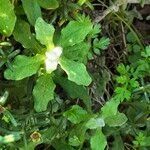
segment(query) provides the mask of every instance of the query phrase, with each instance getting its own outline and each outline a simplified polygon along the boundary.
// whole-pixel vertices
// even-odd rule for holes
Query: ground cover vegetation
[[[146,150],[150,149],[150,107],[149,103],[150,91],[150,4],[150,0],[55,0],[0,0],[0,150],[87,150]]]

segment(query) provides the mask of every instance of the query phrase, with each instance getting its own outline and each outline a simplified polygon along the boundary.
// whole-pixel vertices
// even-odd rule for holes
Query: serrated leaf
[[[38,5],[37,0],[22,0],[22,5],[29,21],[30,23],[30,24],[34,26],[37,19],[42,16],[41,14],[41,10],[39,4]]]
[[[106,126],[105,125],[105,123],[103,118],[92,118],[86,123],[86,127],[89,129],[96,129],[102,127]]]
[[[33,90],[34,102],[34,108],[37,112],[41,112],[46,110],[47,108],[47,106],[50,100],[54,99],[54,90],[56,86],[53,81],[51,76],[49,74],[45,74],[41,76],[40,76],[36,83],[36,84]]]
[[[88,19],[87,21],[86,20],[82,21],[70,21],[68,25],[61,31],[61,41],[60,39],[62,47],[67,47],[72,46],[81,42],[85,39],[88,34],[92,29],[92,25],[93,26],[91,22]]]
[[[100,129],[98,130],[96,130],[95,135],[92,136],[90,142],[91,146],[91,150],[104,150],[107,144],[106,137],[105,136]]]
[[[100,40],[96,39],[94,40],[94,44],[93,42],[95,48],[98,48],[104,50],[107,48],[110,43],[110,39],[108,38],[102,37]]]
[[[117,66],[117,71],[122,75],[127,74],[127,71],[125,65],[121,63],[122,64],[119,64],[118,68]]]
[[[62,69],[67,73],[68,77],[69,80],[74,82],[79,85],[83,85],[87,86],[91,83],[92,79],[91,78],[86,70],[86,68],[84,64],[70,60],[63,57],[63,58],[60,59],[59,64],[60,64]]]
[[[39,4],[42,8],[49,9],[55,9],[59,7],[59,4],[57,0],[43,0],[45,1],[41,0],[37,0]]]
[[[67,58],[75,61],[84,62],[87,58],[88,52],[90,48],[90,47],[87,43],[83,42],[80,43],[73,46],[64,48],[63,51],[63,55]]]
[[[131,91],[128,90],[124,87],[118,87],[115,89],[116,97],[119,101],[122,101],[126,99],[127,100],[129,100],[131,96]]]
[[[22,20],[17,20],[14,30],[13,35],[16,41],[20,42],[24,48],[31,49],[38,51],[42,49],[42,48],[36,40],[34,36],[32,34],[30,30],[30,26],[26,21]]]
[[[87,119],[88,115],[86,111],[81,107],[77,105],[74,105],[71,109],[65,112],[64,112],[63,116],[64,116],[70,121],[75,124],[77,124]]]
[[[99,34],[101,33],[101,25],[99,24],[95,24],[93,27],[93,28],[89,34],[92,38],[96,38],[98,35]]]
[[[5,34],[3,35],[10,36],[12,33],[15,25],[16,19],[16,17],[14,11],[14,7],[12,3],[11,4],[10,0],[0,0],[0,33]]]
[[[123,75],[122,76],[118,76],[116,77],[116,81],[121,84],[123,84],[127,82],[128,82],[128,80],[127,76]]]
[[[54,45],[53,42],[53,37],[55,29],[54,28],[51,24],[46,23],[42,18],[38,18],[36,22],[35,27],[36,36],[37,40],[39,40],[41,43],[42,44],[46,46],[50,51],[51,47],[52,49]]]
[[[33,57],[28,57],[24,55],[19,55],[15,57],[15,59],[12,64],[11,68],[6,69],[4,73],[4,77],[9,80],[20,80],[27,77],[32,76],[32,75],[37,73],[38,69],[39,69],[41,64],[43,60],[43,57],[41,55],[37,55]]]
[[[111,127],[121,126],[126,123],[128,119],[127,118],[125,114],[121,113],[119,113],[119,112],[115,115],[110,116],[105,119],[105,123]]]

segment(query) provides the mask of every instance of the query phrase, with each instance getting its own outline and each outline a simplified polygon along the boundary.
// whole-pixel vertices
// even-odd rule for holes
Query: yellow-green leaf
[[[43,57],[39,55],[37,55],[33,57],[28,57],[24,55],[17,55],[13,63],[12,64],[11,68],[6,69],[4,73],[4,77],[9,80],[20,80],[27,77],[31,76],[37,72],[40,67],[41,64],[43,60]]]
[[[16,19],[16,17],[14,12],[14,8],[13,4],[11,4],[10,0],[0,0],[0,33],[5,34],[3,35],[10,36],[12,33],[15,25]]]
[[[37,40],[38,40],[42,43],[41,44],[45,45],[48,49],[53,48],[54,44],[53,43],[53,38],[54,32],[55,30],[53,26],[45,22],[42,18],[38,18],[36,22],[35,27],[36,36]]]
[[[74,82],[79,85],[83,85],[88,86],[90,84],[92,80],[88,73],[84,64],[77,62],[73,61],[63,57],[64,58],[61,58],[59,63],[60,63],[62,69],[67,73],[68,77],[69,80]]]
[[[91,138],[90,142],[91,146],[91,150],[104,150],[107,144],[106,138],[104,134],[102,133],[101,129],[99,129],[95,131],[95,133]]]

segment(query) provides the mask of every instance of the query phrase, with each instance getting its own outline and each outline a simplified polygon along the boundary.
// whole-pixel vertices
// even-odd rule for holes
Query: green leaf
[[[84,103],[89,111],[91,110],[91,99],[88,93],[88,91],[84,86],[75,84],[74,82],[70,81],[67,79],[63,77],[61,77],[58,75],[56,75],[55,78],[55,83],[58,83],[64,90],[67,94],[67,95],[73,99],[77,99],[78,98],[82,99]]]
[[[137,146],[140,146],[138,145],[145,147],[150,146],[150,141],[149,143],[150,139],[150,136],[143,135],[145,134],[141,132],[135,137],[136,139],[137,140],[132,142]]]
[[[38,18],[35,25],[36,38],[41,42],[41,44],[45,45],[48,49],[49,49],[53,48],[54,44],[53,43],[53,38],[54,32],[55,30],[53,26],[45,22],[42,18]]]
[[[129,100],[131,97],[131,91],[128,90],[124,87],[118,87],[115,89],[116,97],[119,101],[122,101],[126,99],[127,100]]]
[[[121,75],[123,76],[118,76],[116,77],[116,81],[121,84],[123,84],[127,83],[129,79],[128,78],[126,75]]]
[[[54,139],[56,140],[53,140],[52,145],[56,150],[75,150],[72,146],[68,145],[67,141],[66,143],[65,140],[58,139]],[[57,133],[57,130],[56,131]],[[59,144],[58,145],[58,143],[59,143]]]
[[[69,145],[73,146],[77,146],[75,147],[82,145],[85,140],[86,136],[85,136],[87,128],[85,128],[85,122],[82,122],[82,123],[75,125],[69,133]]]
[[[5,34],[3,35],[10,36],[12,33],[15,25],[16,19],[16,17],[14,12],[14,8],[13,4],[11,4],[10,0],[0,0],[0,33]]]
[[[84,40],[88,34],[92,29],[92,25],[93,26],[91,22],[87,19],[83,21],[70,21],[68,25],[61,31],[61,43],[62,47],[67,47],[72,46],[76,44],[81,43],[83,40],[84,42]]]
[[[118,68],[117,66],[117,71],[121,74],[123,75],[128,73],[127,72],[125,65],[124,67],[124,64],[119,64]]]
[[[104,118],[92,118],[86,123],[86,127],[89,129],[96,129],[102,127],[106,126],[105,125],[105,123],[103,119]]]
[[[93,27],[93,28],[90,33],[89,32],[90,37],[95,38],[99,35],[98,34],[102,33],[101,32],[101,25],[99,24],[95,24]]]
[[[126,123],[128,119],[127,118],[125,114],[121,113],[119,113],[119,112],[115,115],[110,116],[105,119],[105,123],[111,127],[121,126]]]
[[[107,144],[106,137],[105,136],[100,129],[98,130],[96,130],[95,135],[92,136],[90,142],[91,146],[91,150],[104,150]]]
[[[34,26],[36,21],[38,17],[41,17],[41,10],[39,4],[38,5],[37,0],[22,0],[22,4],[25,12],[30,23],[30,24]]]
[[[124,144],[122,139],[120,135],[116,135],[114,136],[115,140],[113,142],[112,146],[112,150],[124,150],[125,148],[124,149]]]
[[[90,47],[87,43],[83,42],[80,43],[73,46],[67,47],[63,49],[63,55],[67,58],[72,60],[81,62],[85,62],[85,61],[87,58],[88,52],[90,48]]]
[[[79,85],[83,85],[88,86],[91,82],[92,81],[91,78],[86,70],[86,68],[84,64],[70,60],[63,57],[64,58],[61,58],[59,62],[61,66],[62,69],[67,73],[68,77],[69,80],[74,82]]]
[[[27,77],[31,76],[37,72],[40,67],[41,64],[43,60],[43,57],[39,55],[37,55],[33,57],[28,57],[23,55],[19,55],[15,57],[15,59],[12,64],[11,68],[6,69],[4,73],[4,77],[9,80],[20,80]]]
[[[23,20],[17,20],[13,34],[16,41],[20,42],[24,48],[31,49],[38,51],[42,49],[42,48],[36,40],[34,36],[32,34],[30,30],[30,25],[26,22]]]
[[[130,31],[127,35],[127,37],[126,37],[128,42],[133,43],[137,42],[136,41],[136,39],[133,33],[131,32]]]
[[[86,111],[84,110],[83,109],[83,108],[77,105],[74,105],[71,109],[65,112],[64,112],[63,116],[64,116],[70,121],[75,124],[77,124],[87,119],[88,115]]]
[[[51,75],[47,74],[43,74],[45,75],[40,76],[36,83],[36,84],[33,90],[34,102],[34,108],[37,112],[41,112],[46,110],[47,108],[47,106],[50,100],[54,99],[54,90],[56,86],[55,85],[52,79]]]
[[[43,0],[45,1],[41,0],[37,0],[39,4],[42,8],[49,9],[55,9],[59,7],[59,4],[57,0]]]
[[[142,56],[147,58],[150,57],[150,45],[146,47],[144,52],[141,52],[141,54]]]
[[[94,40],[94,44],[93,42],[95,48],[98,48],[104,50],[107,48],[110,43],[110,39],[108,38],[102,37],[100,40],[96,39]]]
[[[120,102],[113,99],[109,100],[111,101],[106,102],[106,104],[102,107],[101,112],[102,110],[102,117],[105,118],[111,116],[116,115],[118,111],[118,106],[120,103]]]

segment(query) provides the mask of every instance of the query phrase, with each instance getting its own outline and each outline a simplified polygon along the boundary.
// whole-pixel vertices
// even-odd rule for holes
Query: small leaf
[[[121,74],[123,75],[128,73],[127,72],[125,65],[124,67],[124,64],[119,64],[118,68],[117,66],[117,71]]]
[[[96,129],[102,127],[106,126],[105,125],[105,123],[103,119],[101,118],[92,118],[86,123],[86,127],[89,129]]]
[[[37,40],[39,40],[41,43],[42,44],[46,46],[50,51],[51,47],[52,49],[54,45],[53,42],[53,38],[54,32],[55,30],[53,26],[45,22],[42,18],[38,18],[36,22],[35,27],[36,36]]]
[[[118,76],[116,77],[116,81],[121,84],[123,84],[127,82],[128,82],[128,80],[127,76],[123,75],[122,76]]]
[[[13,4],[11,4],[10,0],[0,0],[0,33],[5,34],[3,35],[10,36],[12,33],[15,25],[16,19],[16,17],[14,12],[14,8]]]
[[[89,21],[91,20],[86,19],[83,21],[70,21],[68,25],[61,31],[61,43],[62,47],[65,47],[72,46],[81,42],[85,39],[88,34],[92,29],[93,26],[91,22]]]
[[[87,119],[88,114],[87,113],[84,109],[83,111],[83,108],[77,105],[74,105],[71,109],[65,112],[64,112],[63,116],[64,116],[70,121],[75,124],[77,124]]]
[[[129,100],[131,97],[131,91],[128,90],[124,87],[117,87],[115,90],[116,96],[120,102],[121,101],[122,101],[126,99],[127,100]]]
[[[83,85],[88,86],[91,82],[92,81],[91,78],[86,70],[86,68],[84,64],[78,62],[72,61],[63,57],[64,58],[61,58],[59,62],[63,70],[67,73],[68,77],[69,80],[74,82],[79,85]]]
[[[121,113],[119,113],[119,112],[115,115],[110,116],[105,119],[105,123],[111,127],[121,126],[126,123],[128,119],[127,118],[125,114]]]
[[[16,41],[20,42],[24,48],[31,49],[38,51],[42,49],[42,48],[36,40],[34,36],[32,34],[30,30],[30,26],[26,21],[22,20],[17,20],[13,34]]]
[[[107,144],[106,138],[100,129],[98,130],[96,130],[95,135],[91,137],[90,143],[91,145],[91,150],[104,150]]]
[[[136,41],[136,39],[133,33],[131,32],[130,31],[127,35],[127,37],[126,37],[128,42],[133,43],[137,42]]]
[[[40,76],[36,83],[36,84],[33,90],[33,95],[35,99],[34,102],[34,108],[37,112],[41,112],[46,110],[47,108],[47,106],[50,100],[54,99],[54,90],[56,86],[55,85],[53,81],[51,76],[49,74],[45,74],[45,75]]]
[[[40,67],[41,64],[43,60],[43,57],[41,55],[37,55],[33,57],[28,57],[23,55],[19,55],[15,57],[15,59],[12,64],[11,68],[6,69],[4,73],[4,77],[9,80],[20,80],[27,77],[31,76],[37,72]]]
[[[40,7],[37,2],[37,0],[22,0],[22,4],[25,12],[30,23],[30,24],[34,26],[36,21],[38,18],[39,17],[41,17],[41,11]]]
[[[59,7],[59,5],[58,0],[43,0],[45,1],[41,0],[37,0],[39,4],[42,8],[49,9],[55,9]]]
[[[94,41],[94,47],[97,48],[104,50],[107,48],[110,43],[110,39],[108,38],[102,37],[100,40],[96,39]]]

